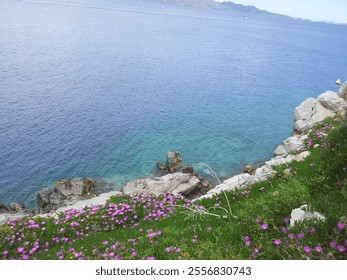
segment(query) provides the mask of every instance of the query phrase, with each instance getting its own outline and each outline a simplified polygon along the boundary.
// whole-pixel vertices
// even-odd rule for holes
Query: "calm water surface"
[[[127,180],[150,175],[158,159],[164,161],[167,150],[180,150],[185,162],[197,167],[199,162],[210,164],[221,177],[232,176],[248,163],[266,161],[279,143],[291,133],[294,108],[307,97],[314,97],[326,90],[336,90],[335,79],[347,80],[347,26],[342,26],[272,18],[251,18],[245,22],[237,12],[217,11],[155,3],[137,0],[128,1],[58,0],[36,2],[26,1],[0,0],[0,202],[7,203],[14,201],[23,202],[30,207],[36,207],[36,192],[59,179],[87,176],[104,179],[119,187]]]

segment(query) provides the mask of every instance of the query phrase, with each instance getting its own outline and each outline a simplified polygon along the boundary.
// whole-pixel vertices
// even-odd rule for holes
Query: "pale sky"
[[[295,17],[309,19],[317,21],[331,21],[339,23],[347,23],[347,0],[230,0],[232,2],[244,5],[252,5],[258,8],[267,10],[271,12],[283,14]],[[219,2],[223,2],[223,0],[215,0]]]

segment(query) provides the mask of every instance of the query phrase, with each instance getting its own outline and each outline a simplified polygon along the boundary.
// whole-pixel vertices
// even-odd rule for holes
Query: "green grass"
[[[228,215],[221,207],[229,210],[226,198],[223,194],[197,202],[201,207],[200,211],[191,211],[196,205],[177,196],[166,194],[159,196],[126,196],[112,197],[107,205],[62,213],[58,220],[38,218],[16,221],[0,227],[0,259],[144,259],[150,258],[161,259],[346,259],[347,235],[347,127],[346,122],[338,119],[329,119],[315,128],[306,142],[306,149],[312,154],[302,162],[295,162],[276,167],[277,175],[269,181],[255,184],[245,189],[227,193],[233,215]],[[325,222],[318,220],[308,220],[290,228],[288,221],[292,210],[304,204],[309,204],[310,210],[322,212],[326,218]],[[285,175],[283,171],[290,168],[290,175]],[[215,215],[205,215],[202,211]],[[313,148],[316,143],[319,147]]]

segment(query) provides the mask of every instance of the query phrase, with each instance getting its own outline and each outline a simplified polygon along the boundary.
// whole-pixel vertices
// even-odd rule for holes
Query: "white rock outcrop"
[[[280,156],[275,157],[268,161],[262,166],[256,169],[253,175],[246,173],[237,175],[230,178],[224,181],[220,184],[208,191],[206,194],[194,199],[193,201],[200,200],[200,199],[209,198],[216,194],[220,194],[223,190],[226,191],[232,191],[237,189],[241,189],[249,186],[255,183],[266,181],[274,176],[277,172],[271,167],[278,165],[289,163],[294,160],[302,162],[306,158],[312,154],[308,151],[304,151],[299,154],[295,155],[288,155],[284,157]]]
[[[190,173],[182,173],[178,172],[176,173],[168,174],[160,177],[139,179],[126,183],[121,189],[122,192],[129,195],[138,193],[138,194],[142,193],[153,194],[157,195],[164,192],[167,192],[175,194],[181,194],[187,197],[193,196],[197,196],[207,192],[211,187],[209,183],[205,180],[202,180],[195,175]]]
[[[306,204],[304,205],[303,205],[298,208],[292,210],[291,215],[290,223],[290,227],[293,227],[296,223],[301,222],[308,219],[319,219],[323,221],[327,220],[326,219],[325,216],[321,213],[316,211],[312,212],[310,212],[306,211],[308,207]]]
[[[345,115],[347,110],[347,104],[344,98],[342,98],[347,90],[347,87],[346,83],[342,86],[346,88],[341,90],[343,91],[338,94],[332,91],[328,91],[322,94],[316,99],[312,98],[308,98],[295,109],[294,118],[294,128],[295,132],[299,134],[306,133],[315,125],[321,122],[326,118],[335,116],[336,114]]]
[[[296,107],[294,117],[294,128],[296,132],[300,134],[308,132],[310,128],[312,128],[316,124],[321,122],[328,117],[336,116],[334,112],[326,108],[320,103],[316,99],[310,98],[303,102],[300,106]]]
[[[274,156],[282,156],[287,154],[290,152],[297,151],[304,146],[303,139],[298,135],[294,135],[296,136],[292,136],[283,141],[283,143],[276,148],[274,152]]]
[[[336,114],[345,114],[345,113],[347,109],[347,105],[346,101],[337,94],[336,93],[331,91],[328,91],[318,96],[317,101],[321,104],[326,108],[330,110]]]

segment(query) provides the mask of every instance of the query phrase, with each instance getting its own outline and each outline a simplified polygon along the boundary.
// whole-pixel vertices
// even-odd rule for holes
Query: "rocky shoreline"
[[[55,217],[59,212],[63,212],[69,209],[80,209],[90,205],[104,204],[112,196],[121,194],[150,193],[157,194],[168,192],[179,194],[194,201],[210,197],[223,191],[229,191],[246,187],[255,183],[265,181],[274,176],[277,172],[271,167],[295,161],[302,161],[309,156],[310,152],[302,150],[311,128],[328,117],[340,116],[345,118],[347,114],[347,83],[346,81],[337,93],[328,91],[315,98],[309,98],[304,101],[295,109],[294,118],[294,128],[291,136],[282,142],[275,150],[272,158],[260,167],[256,168],[249,166],[245,168],[244,173],[232,177],[213,187],[206,179],[194,173],[192,165],[188,165],[183,168],[181,155],[177,152],[167,152],[167,163],[156,162],[158,167],[164,175],[151,178],[138,179],[127,183],[118,191],[114,191],[106,182],[88,178],[61,179],[50,188],[45,188],[37,193],[38,209],[27,210],[23,204],[11,202],[8,206],[0,203],[0,225],[14,219],[19,219],[31,216]]]

